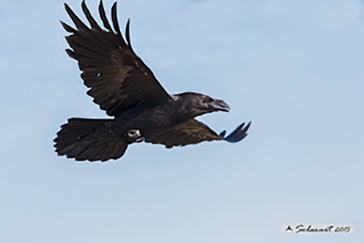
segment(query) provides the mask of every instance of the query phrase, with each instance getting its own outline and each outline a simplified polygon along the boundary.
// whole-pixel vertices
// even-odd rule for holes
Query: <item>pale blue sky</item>
[[[1,154],[0,241],[6,243],[62,243],[95,242],[118,243],[221,243],[307,242],[314,243],[359,242],[364,236],[364,180],[363,176],[364,168],[364,2],[359,0],[317,0],[175,1],[118,1],[118,14],[120,25],[125,26],[127,18],[131,17],[131,38],[135,50],[153,71],[164,87],[171,93],[193,91],[224,99],[233,108],[230,113],[215,113],[198,118],[218,132],[225,129],[230,132],[243,121],[253,121],[248,137],[239,143],[212,142],[168,150],[161,146],[143,144],[131,145],[122,159],[105,163],[80,163],[55,155],[52,141],[61,124],[71,117],[107,117],[85,93],[87,89],[80,78],[77,63],[68,57],[64,50],[67,46],[59,20],[72,24],[64,9],[62,1],[2,0],[0,4],[0,58]],[[280,230],[284,224],[353,224],[355,233],[342,235],[332,234],[285,234]],[[66,1],[83,20],[81,1]],[[87,4],[92,13],[97,14],[98,1],[88,0]],[[109,11],[113,1],[104,0],[105,9]]]

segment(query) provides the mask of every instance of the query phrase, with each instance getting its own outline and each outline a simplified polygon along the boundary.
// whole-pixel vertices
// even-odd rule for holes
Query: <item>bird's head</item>
[[[209,113],[219,111],[229,112],[230,108],[230,106],[222,100],[216,99],[214,99],[206,95],[197,93],[190,92],[186,92],[186,93],[179,94],[174,96],[177,101],[181,103],[181,109],[193,115],[194,117],[200,115],[207,113]]]

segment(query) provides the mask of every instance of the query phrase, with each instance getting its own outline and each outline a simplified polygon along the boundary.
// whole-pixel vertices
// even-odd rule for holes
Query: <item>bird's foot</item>
[[[126,132],[126,136],[128,143],[136,143],[143,142],[145,138],[144,138],[139,129],[130,129]]]

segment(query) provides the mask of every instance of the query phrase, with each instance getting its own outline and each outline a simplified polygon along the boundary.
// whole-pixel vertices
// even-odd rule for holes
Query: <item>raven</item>
[[[237,127],[229,136],[225,136],[225,130],[218,135],[206,125],[194,119],[198,115],[219,111],[227,112],[231,109],[224,101],[212,98],[207,95],[191,92],[169,95],[157,80],[152,72],[135,53],[131,45],[129,30],[130,18],[126,24],[125,40],[119,28],[116,10],[116,1],[112,7],[111,12],[113,29],[108,20],[101,0],[99,6],[99,12],[104,28],[103,30],[91,15],[84,1],[82,3],[82,9],[91,27],[84,24],[75,14],[66,3],[65,8],[76,28],[72,27],[61,21],[62,25],[66,31],[71,33],[66,39],[71,49],[66,50],[69,56],[78,61],[84,83],[89,89],[87,94],[93,97],[93,101],[113,119],[100,119],[70,118],[67,123],[63,125],[54,140],[57,153],[79,161],[105,161],[122,157],[130,144],[144,141],[148,143],[161,144],[168,148],[199,143],[203,141],[224,140],[228,142],[238,142],[247,136],[247,131],[251,123],[244,123]]]

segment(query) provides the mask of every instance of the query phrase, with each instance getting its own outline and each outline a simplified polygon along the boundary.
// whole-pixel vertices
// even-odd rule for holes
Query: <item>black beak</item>
[[[211,105],[213,109],[214,108],[216,111],[220,111],[229,112],[230,110],[230,106],[222,100],[219,100],[215,99]]]

